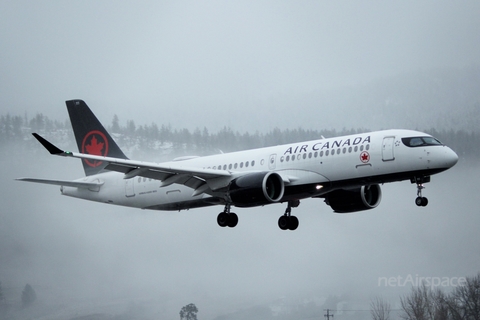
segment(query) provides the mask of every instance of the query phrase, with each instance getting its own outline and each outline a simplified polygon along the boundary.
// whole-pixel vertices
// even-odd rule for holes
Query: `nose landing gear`
[[[412,183],[416,183],[417,185],[417,197],[415,200],[415,205],[420,206],[424,207],[428,205],[428,200],[427,198],[422,196],[422,190],[425,189],[424,183],[430,182],[430,176],[425,176],[427,177],[416,177],[412,179],[411,178]]]

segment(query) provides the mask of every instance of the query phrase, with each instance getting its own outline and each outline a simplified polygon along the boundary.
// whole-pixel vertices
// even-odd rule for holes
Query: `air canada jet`
[[[183,210],[216,205],[224,206],[223,211],[218,214],[217,222],[220,227],[236,227],[239,217],[231,211],[232,207],[254,207],[283,202],[287,207],[278,220],[278,226],[283,230],[295,230],[299,225],[299,219],[291,214],[293,208],[298,207],[301,200],[309,198],[320,198],[337,213],[348,213],[376,208],[382,200],[381,183],[409,180],[417,186],[416,206],[426,206],[429,200],[421,195],[425,183],[430,182],[431,175],[447,170],[458,162],[457,154],[434,137],[422,132],[407,130],[386,130],[289,144],[230,153],[199,157],[182,157],[169,162],[157,163],[130,160],[122,151],[83,100],[69,100],[66,104],[78,147],[79,152],[64,151],[37,134],[32,135],[53,155],[82,159],[86,177],[71,181],[30,178],[20,178],[16,180],[60,186],[61,194],[82,199],[136,208],[158,210]]]

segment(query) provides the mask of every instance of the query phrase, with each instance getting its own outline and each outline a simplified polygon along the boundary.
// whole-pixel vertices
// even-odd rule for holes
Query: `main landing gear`
[[[428,205],[428,200],[427,198],[422,196],[422,190],[425,189],[424,183],[429,182],[430,182],[430,176],[426,176],[428,177],[416,177],[412,179],[412,183],[416,183],[417,185],[417,197],[415,200],[415,205],[420,206],[424,207]]]
[[[300,203],[299,199],[293,201],[289,201],[284,215],[281,216],[278,221],[278,226],[283,230],[296,230],[299,225],[299,221],[297,217],[291,215],[292,207],[298,207]],[[231,228],[235,227],[238,223],[238,216],[234,213],[230,211],[231,204],[227,203],[223,212],[219,213],[217,217],[217,222],[220,227],[227,227],[227,226]]]
[[[288,201],[288,204],[284,215],[279,218],[278,222],[278,226],[283,230],[292,230],[292,231],[297,229],[299,225],[299,221],[297,217],[291,215],[291,208],[294,207],[298,207],[300,203],[299,199],[294,201]]]
[[[238,217],[235,213],[231,212],[230,211],[231,204],[227,203],[223,212],[220,213],[217,218],[217,222],[220,227],[227,227],[227,226],[231,228],[235,227],[238,223]]]

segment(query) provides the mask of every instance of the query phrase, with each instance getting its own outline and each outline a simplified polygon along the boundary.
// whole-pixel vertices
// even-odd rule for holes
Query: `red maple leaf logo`
[[[368,152],[364,151],[365,152],[362,152],[360,156],[360,160],[364,163],[365,163],[369,162],[370,158],[370,156]]]
[[[97,155],[101,156],[102,154],[102,150],[104,146],[104,143],[102,142],[98,143],[97,139],[95,135],[93,135],[92,140],[91,138],[90,144],[85,146],[86,149],[88,154]]]
[[[86,134],[83,140],[82,145],[82,152],[92,155],[99,156],[108,156],[108,141],[105,135],[101,131],[95,130]],[[92,160],[84,159],[84,162],[88,165],[92,167],[96,167],[102,164],[102,161],[96,160]]]

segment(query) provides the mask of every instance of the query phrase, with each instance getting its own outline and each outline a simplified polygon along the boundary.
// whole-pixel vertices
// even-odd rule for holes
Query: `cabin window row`
[[[253,167],[255,166],[255,161],[253,160],[254,161],[249,161],[231,164],[225,164],[217,166],[213,166],[212,169],[217,170],[231,170],[233,169]],[[207,168],[210,169],[210,167]]]
[[[360,151],[361,152],[365,150],[369,150],[370,147],[368,143],[366,146],[362,145],[353,147],[351,146],[347,148],[347,147],[329,150],[323,151],[317,151],[308,153],[302,153],[304,154],[282,156],[280,159],[281,162],[288,161],[292,161],[304,159],[310,158],[325,157],[330,155],[332,156],[336,154],[338,155]]]

